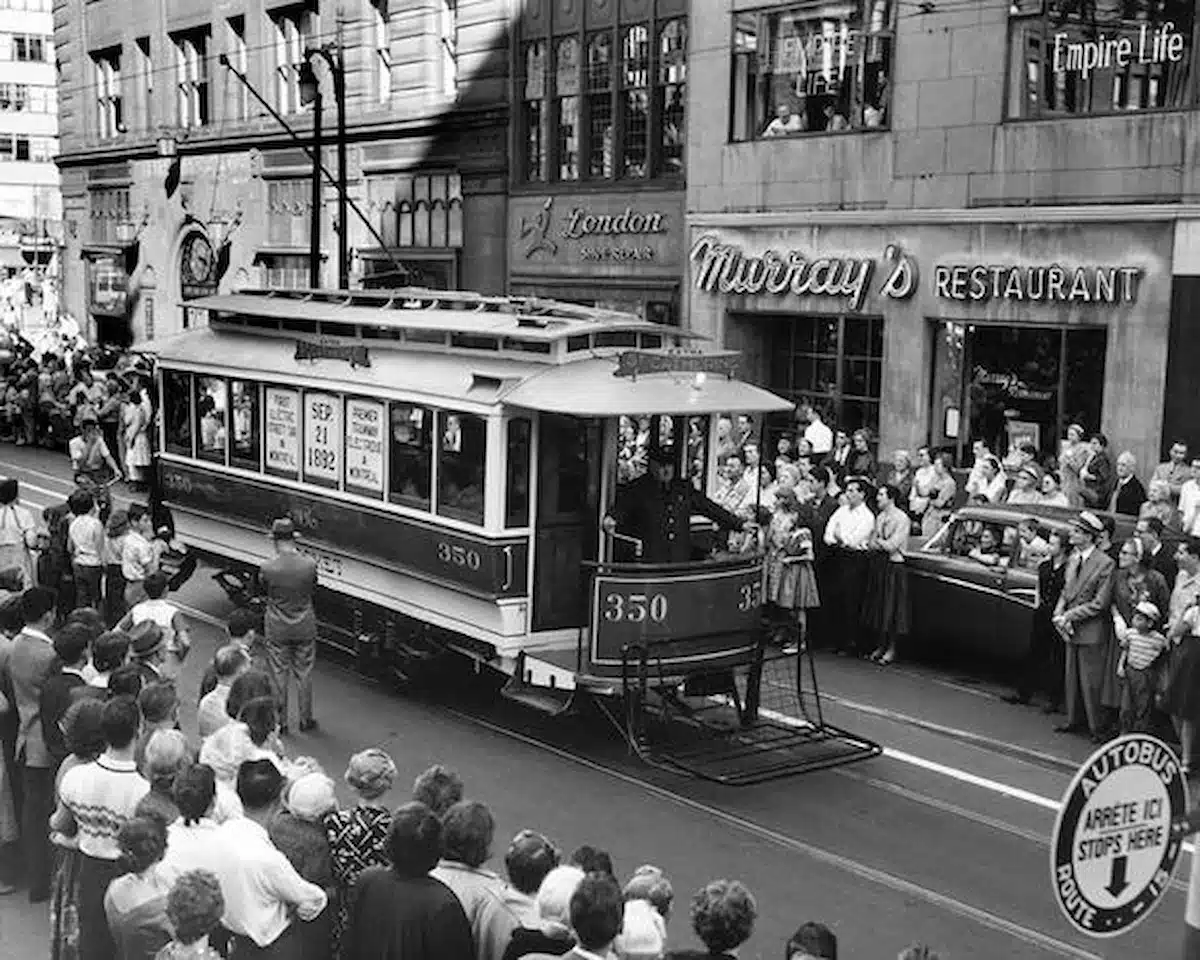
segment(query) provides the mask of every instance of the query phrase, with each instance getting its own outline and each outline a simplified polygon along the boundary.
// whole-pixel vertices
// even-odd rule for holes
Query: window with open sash
[[[261,464],[261,434],[260,387],[258,383],[233,379],[230,383],[232,432],[231,463],[235,466],[257,471]]]
[[[192,374],[169,370],[163,372],[163,417],[165,449],[170,453],[189,457],[193,456],[192,379]]]
[[[524,417],[511,419],[507,425],[506,440],[505,528],[516,528],[528,526],[530,518],[530,483],[531,421]]]
[[[812,2],[734,13],[732,49],[731,137],[735,141],[881,129],[889,123],[895,10],[895,0],[854,0],[836,5]]]
[[[121,83],[121,57],[120,48],[92,54],[94,85],[96,92],[96,134],[103,139],[112,138],[125,131]]]
[[[640,179],[682,175],[686,132],[686,63],[688,34],[686,18],[675,16],[653,17],[603,28],[560,29],[550,23],[545,36],[529,35],[521,37],[517,105],[520,126],[518,175],[523,181]]]
[[[389,499],[394,503],[426,511],[431,509],[434,415],[428,408],[413,404],[394,402],[390,404],[390,464]]]
[[[187,128],[203,126],[210,122],[210,106],[207,51],[209,36],[208,28],[173,35],[175,59],[176,107],[178,124],[182,127]]]
[[[299,77],[306,49],[312,39],[315,28],[315,14],[306,5],[282,9],[271,14],[274,31],[276,97],[276,106],[280,113],[285,115],[299,113],[304,108],[300,102]]]
[[[198,441],[197,455],[202,459],[225,464],[228,433],[228,397],[226,381],[222,378],[198,375],[195,379],[196,415],[198,427]]]
[[[439,515],[479,525],[484,523],[487,424],[484,418],[466,413],[443,411],[438,413],[438,444],[437,511]]]

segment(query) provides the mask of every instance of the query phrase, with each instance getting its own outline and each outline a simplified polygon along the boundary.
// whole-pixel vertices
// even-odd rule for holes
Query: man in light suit
[[[1115,564],[1096,544],[1106,529],[1101,520],[1091,512],[1085,511],[1071,524],[1071,541],[1074,551],[1068,563],[1064,588],[1054,611],[1053,623],[1066,645],[1066,692],[1067,724],[1055,728],[1057,732],[1081,732],[1090,730],[1094,742],[1102,742],[1103,718],[1100,696],[1105,667],[1106,642],[1111,625],[1109,613]]]
[[[12,642],[7,659],[7,684],[12,691],[19,722],[16,750],[17,773],[21,780],[23,800],[21,831],[30,902],[49,900],[51,863],[48,822],[54,808],[54,789],[55,763],[45,742],[40,713],[42,689],[57,658],[49,632],[54,623],[57,598],[53,590],[43,587],[34,587],[25,591],[20,601],[25,625]]]

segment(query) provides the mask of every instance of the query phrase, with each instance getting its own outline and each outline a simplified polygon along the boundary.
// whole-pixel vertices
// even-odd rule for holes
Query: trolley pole
[[[338,244],[338,289],[349,289],[348,194],[345,65],[341,46],[326,45],[321,47],[307,49],[299,80],[301,104],[314,104],[314,130],[319,130],[321,99],[318,80],[312,68],[312,59],[320,57],[326,64],[331,74],[336,110],[336,136],[338,159],[338,213],[337,222]]]
[[[315,86],[313,102],[313,156],[318,159],[313,163],[311,192],[309,285],[311,289],[320,289],[321,258],[322,168],[319,161],[322,151],[322,109],[323,99],[319,86]]]

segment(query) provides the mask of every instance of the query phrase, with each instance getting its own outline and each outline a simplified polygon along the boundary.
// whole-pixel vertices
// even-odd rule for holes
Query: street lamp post
[[[320,88],[310,63],[306,60],[301,68],[299,81],[301,101],[313,104],[313,120],[312,147],[314,159],[311,190],[309,288],[319,290],[322,247],[321,240],[322,172],[320,160],[322,152],[322,117],[323,99]]]
[[[338,160],[338,289],[349,290],[348,197],[345,70],[341,48],[325,46],[306,50],[299,77],[299,94],[302,105],[312,103],[314,107],[314,155],[312,232],[314,257],[319,257],[319,216],[321,168],[320,159],[320,139],[322,99],[318,79],[312,67],[313,58],[319,57],[327,64],[331,75],[336,108],[336,133]],[[319,261],[309,265],[312,286],[317,287]]]

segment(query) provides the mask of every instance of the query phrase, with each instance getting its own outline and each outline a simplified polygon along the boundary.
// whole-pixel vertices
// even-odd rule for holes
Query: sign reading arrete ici
[[[1056,822],[1051,847],[1051,875],[1056,900],[1067,919],[1084,934],[1099,938],[1112,937],[1130,929],[1150,914],[1168,888],[1182,849],[1182,836],[1172,832],[1172,823],[1187,812],[1187,785],[1174,752],[1160,740],[1144,734],[1128,734],[1098,749],[1078,772],[1066,794]]]

